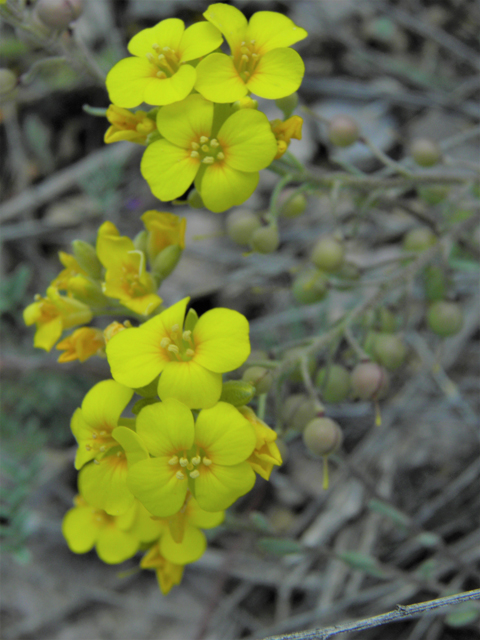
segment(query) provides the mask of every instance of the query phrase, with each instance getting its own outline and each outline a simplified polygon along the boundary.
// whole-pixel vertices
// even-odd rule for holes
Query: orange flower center
[[[122,265],[122,271],[123,275],[122,282],[122,288],[129,298],[141,297],[145,295],[149,292],[140,279],[140,275],[137,268],[133,265],[128,263]]]
[[[234,56],[234,65],[241,79],[246,83],[249,81],[255,70],[260,58],[255,40],[250,40],[249,42],[243,41]]]
[[[146,56],[149,61],[156,69],[156,78],[163,79],[171,77],[177,72],[180,66],[180,60],[174,50],[169,47],[161,47],[156,43],[152,45],[153,53],[147,53]]]
[[[101,426],[97,429],[93,430],[90,438],[88,442],[85,446],[85,450],[89,451],[93,450],[99,453],[103,453],[114,446],[118,446],[118,443],[112,438],[111,434],[114,427],[106,424]]]
[[[160,345],[163,350],[165,355],[172,361],[186,362],[191,360],[195,355],[195,346],[193,336],[191,331],[181,331],[179,325],[173,325],[168,337],[167,335],[161,340]]]
[[[190,153],[190,157],[197,159],[202,163],[208,165],[221,162],[225,159],[225,154],[219,141],[215,138],[210,138],[206,136],[200,136],[196,141],[192,141],[191,146],[192,150]]]
[[[175,477],[179,480],[184,480],[188,477],[193,480],[200,476],[199,466],[202,465],[208,467],[212,464],[212,460],[208,457],[203,449],[198,448],[195,444],[190,451],[177,452],[169,459],[168,464],[176,470]]]

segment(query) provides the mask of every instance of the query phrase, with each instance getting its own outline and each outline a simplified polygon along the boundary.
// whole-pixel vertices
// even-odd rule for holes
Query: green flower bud
[[[442,268],[436,265],[429,265],[425,268],[424,275],[424,279],[425,295],[428,301],[431,302],[439,301],[444,299],[447,292],[447,280],[444,272]]]
[[[99,282],[86,277],[80,274],[69,279],[68,286],[68,293],[81,302],[90,306],[99,307],[106,306],[109,302],[109,300],[103,293]]]
[[[88,275],[97,280],[100,280],[102,276],[102,272],[103,268],[97,256],[95,248],[90,244],[81,240],[73,240],[72,245],[73,253],[79,265]]]
[[[182,255],[183,251],[179,245],[169,245],[159,253],[153,261],[152,270],[154,277],[161,281],[171,274],[177,265]]]
[[[381,331],[387,333],[392,333],[396,331],[397,325],[396,317],[394,315],[390,310],[385,307],[381,307],[378,312],[379,318],[379,326]]]
[[[328,280],[324,272],[316,269],[310,269],[299,274],[294,281],[292,287],[292,293],[297,302],[301,304],[312,304],[320,301],[324,299],[327,293],[328,285]]]
[[[324,367],[319,370],[315,379],[315,383],[321,391],[321,395],[324,401],[330,403],[339,403],[344,401],[349,395],[351,388],[351,377],[349,371],[341,365],[333,364],[329,367]]]
[[[457,334],[461,329],[463,325],[463,313],[461,307],[457,303],[446,301],[437,301],[430,305],[427,315],[427,321],[428,325],[433,332],[442,337],[447,337]]]
[[[192,308],[190,308],[187,313],[184,325],[184,330],[186,331],[188,330],[192,332],[198,320],[198,315],[196,311]]]
[[[303,440],[307,448],[316,455],[321,456],[327,456],[337,451],[340,447],[343,441],[343,435],[340,427],[338,423],[331,419],[326,417],[317,417],[310,421],[306,426],[303,433]]]
[[[301,347],[294,347],[284,352],[283,356],[283,360],[289,364],[288,369],[288,377],[291,382],[301,383],[303,380],[299,358],[305,354],[305,349]],[[310,354],[307,358],[307,369],[311,377],[313,377],[316,366],[316,360],[314,354]]]
[[[6,68],[0,68],[0,95],[6,95],[10,93],[14,90],[17,85],[17,77],[10,69]]]
[[[376,336],[374,343],[374,354],[378,362],[384,366],[389,370],[395,370],[401,366],[405,359],[407,351],[406,347],[402,340],[399,336],[394,334],[381,333]]]
[[[255,366],[249,368],[243,373],[242,380],[249,383],[254,386],[256,395],[261,395],[269,391],[273,383],[273,376],[270,370],[263,367]]]
[[[228,214],[226,220],[226,229],[228,237],[237,244],[242,245],[249,245],[252,237],[253,232],[261,227],[261,222],[259,216],[250,210],[241,209],[239,210],[235,210]]]
[[[345,252],[343,244],[331,236],[321,238],[315,245],[311,254],[311,260],[318,268],[327,272],[335,272],[342,266],[344,259]]]
[[[357,122],[349,116],[345,115],[337,115],[331,119],[328,128],[328,138],[332,144],[342,147],[346,147],[350,146],[358,140],[359,136],[359,128]]]
[[[430,167],[435,165],[440,161],[442,156],[441,151],[437,143],[432,140],[423,138],[413,140],[410,147],[410,152],[413,158],[418,165],[424,167]]]
[[[403,243],[403,247],[406,251],[419,252],[425,251],[437,242],[437,236],[433,233],[429,227],[422,226],[411,230],[404,236]]]
[[[307,199],[304,193],[294,193],[298,190],[294,188],[290,188],[284,190],[281,194],[278,201],[280,208],[280,214],[283,218],[290,219],[296,218],[304,212],[307,206]]]
[[[83,0],[37,0],[35,7],[35,12],[38,18],[47,26],[53,29],[66,29],[70,23],[78,18],[81,14],[83,10]]]
[[[387,372],[381,365],[371,362],[364,362],[357,365],[353,370],[351,380],[354,394],[361,399],[365,400],[369,399],[376,400],[381,398],[387,391],[389,383],[389,378]]]
[[[255,386],[249,382],[241,380],[232,380],[223,383],[220,401],[226,402],[236,407],[244,406],[250,402],[255,395]]]
[[[142,230],[137,234],[133,240],[134,245],[136,250],[141,251],[147,256],[148,240],[148,234],[146,230]]]
[[[319,409],[316,403],[305,394],[300,393],[289,396],[283,404],[282,413],[282,418],[285,425],[290,428],[296,431],[302,431],[307,423],[317,415]]]
[[[257,229],[252,233],[250,243],[253,250],[262,254],[268,254],[274,252],[278,247],[280,243],[280,238],[277,226],[265,226]]]
[[[283,112],[285,119],[289,118],[292,114],[298,105],[298,95],[296,92],[292,94],[276,100],[275,101],[276,106]]]
[[[204,208],[204,204],[200,194],[194,187],[189,193],[187,197],[187,202],[188,204],[191,208],[200,209]]]

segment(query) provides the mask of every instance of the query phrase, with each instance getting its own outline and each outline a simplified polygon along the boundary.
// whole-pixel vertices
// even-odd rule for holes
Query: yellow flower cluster
[[[209,5],[203,15],[206,20],[187,27],[178,19],[163,20],[154,27],[140,31],[129,41],[128,48],[132,56],[117,63],[108,74],[106,84],[112,104],[106,113],[111,126],[104,137],[107,144],[121,139],[147,145],[141,164],[141,171],[155,196],[164,202],[180,198],[194,184],[206,207],[214,212],[222,212],[249,199],[258,184],[260,171],[285,152],[291,139],[301,137],[301,119],[297,116],[284,123],[275,120],[271,125],[265,114],[257,110],[258,103],[248,97],[250,93],[268,99],[283,99],[298,90],[304,74],[304,64],[299,54],[289,47],[307,36],[307,32],[282,14],[265,10],[255,13],[249,22],[237,8],[223,3]],[[155,107],[150,111],[129,111],[142,103]],[[229,55],[220,51],[224,37],[230,48]]]

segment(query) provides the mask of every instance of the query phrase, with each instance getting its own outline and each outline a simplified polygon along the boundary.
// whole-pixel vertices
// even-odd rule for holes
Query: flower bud
[[[243,209],[235,210],[228,214],[226,220],[226,229],[228,237],[237,244],[242,245],[249,245],[253,232],[262,226],[259,216],[255,213],[249,210]]]
[[[243,373],[242,380],[251,383],[255,388],[255,395],[261,395],[269,391],[273,383],[273,376],[270,370],[263,367],[255,366],[249,368]]]
[[[379,320],[379,326],[381,331],[387,333],[392,333],[396,331],[397,325],[396,319],[394,315],[390,310],[385,307],[381,307],[378,312]]]
[[[447,280],[443,269],[436,265],[429,265],[425,268],[424,275],[424,280],[425,294],[426,298],[429,302],[433,302],[442,300],[445,298],[447,291]]]
[[[441,159],[441,151],[437,143],[432,140],[424,138],[420,138],[413,140],[410,146],[410,152],[413,158],[418,165],[424,167],[430,167],[436,165]]]
[[[181,247],[178,245],[170,245],[161,251],[156,257],[153,262],[152,268],[152,272],[155,278],[161,281],[171,274],[177,265],[183,253]]]
[[[307,423],[317,415],[319,409],[315,401],[310,398],[304,393],[290,395],[283,404],[282,413],[282,419],[284,424],[291,429],[298,431],[302,431]]]
[[[232,104],[233,111],[237,111],[241,109],[258,109],[258,101],[247,96],[238,100]]]
[[[249,403],[255,395],[256,390],[254,385],[248,381],[238,380],[232,380],[223,383],[220,401],[226,402],[236,407],[240,407]]]
[[[304,193],[295,193],[298,189],[291,188],[289,189],[285,189],[281,194],[278,202],[280,206],[280,214],[283,218],[292,219],[297,217],[303,213],[307,206],[307,200]]]
[[[265,226],[257,229],[252,233],[250,243],[253,250],[262,254],[268,254],[274,252],[278,247],[280,243],[280,238],[277,226]]]
[[[94,247],[88,243],[81,240],[74,240],[72,243],[72,247],[75,258],[80,266],[88,275],[97,280],[101,279],[103,267],[98,258]]]
[[[298,105],[298,95],[296,92],[292,94],[275,100],[276,106],[283,112],[285,119],[289,118],[292,114]]]
[[[17,85],[17,77],[10,69],[6,68],[0,68],[0,95],[2,96],[6,95],[10,93],[14,90]]]
[[[53,29],[66,29],[70,23],[78,18],[81,14],[83,10],[83,0],[37,0],[35,7],[36,16],[47,26]]]
[[[204,204],[200,194],[194,187],[189,193],[187,197],[187,202],[190,207],[196,209],[200,209],[204,208]]]
[[[403,364],[407,352],[406,347],[402,340],[398,335],[385,333],[380,333],[376,335],[373,346],[373,349],[375,357],[385,368],[392,371],[397,369]]]
[[[320,389],[323,400],[329,403],[339,403],[344,401],[349,395],[351,387],[351,377],[349,371],[341,365],[333,364],[328,367],[323,367],[318,372],[315,381],[316,386]]]
[[[146,230],[142,230],[137,234],[133,240],[134,245],[136,250],[143,252],[147,256],[148,240],[148,234]]]
[[[407,251],[421,252],[426,250],[432,246],[437,242],[437,236],[433,233],[429,227],[423,226],[411,230],[404,236],[403,243],[403,248]]]
[[[428,325],[433,332],[442,337],[447,337],[457,334],[461,329],[463,325],[463,313],[461,307],[457,303],[446,301],[437,301],[430,305],[427,315],[427,321]]]
[[[331,143],[337,146],[344,147],[348,147],[357,141],[359,136],[359,128],[357,122],[349,116],[345,115],[337,115],[331,119],[328,129],[328,137]]]
[[[292,287],[292,292],[295,300],[301,304],[312,304],[323,300],[327,294],[328,280],[324,272],[316,269],[310,269],[299,274],[294,281]]]
[[[353,391],[356,396],[363,400],[371,399],[376,400],[382,397],[388,389],[389,381],[388,375],[384,367],[372,362],[362,362],[354,368],[351,379]]]
[[[68,284],[68,293],[81,302],[90,306],[101,307],[106,306],[109,300],[103,293],[99,282],[90,279],[80,274],[69,279]]]
[[[318,417],[308,422],[303,433],[303,440],[307,448],[316,455],[321,456],[327,456],[337,451],[340,447],[343,441],[343,435],[340,427],[338,423],[331,419],[326,417]]]
[[[311,255],[312,262],[320,269],[329,272],[335,272],[342,266],[344,259],[345,252],[343,244],[332,237],[328,236],[318,240],[313,249]]]

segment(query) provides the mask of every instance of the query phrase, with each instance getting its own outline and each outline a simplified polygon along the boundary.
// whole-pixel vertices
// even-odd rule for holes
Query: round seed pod
[[[358,364],[354,369],[351,376],[352,388],[355,395],[361,399],[366,400],[370,399],[375,400],[379,399],[384,395],[388,388],[389,382],[388,372],[381,365],[371,362],[364,362]]]
[[[223,383],[222,388],[222,395],[221,393],[220,401],[226,402],[236,407],[240,407],[249,403],[255,395],[255,388],[251,383],[241,380],[231,380]]]
[[[461,307],[457,303],[446,301],[437,301],[430,305],[427,315],[427,322],[429,327],[433,332],[442,337],[447,337],[457,334],[463,326],[463,313]]]
[[[294,281],[292,287],[292,293],[297,302],[301,304],[312,304],[320,301],[324,299],[327,293],[328,287],[328,280],[326,276],[322,271],[315,269],[310,269],[299,274]]]
[[[302,431],[306,424],[317,415],[318,409],[314,401],[305,394],[300,393],[289,396],[285,401],[282,408],[282,414],[283,422],[290,428],[296,431]]]
[[[249,245],[254,231],[261,227],[261,222],[259,216],[255,213],[249,210],[242,209],[230,212],[226,219],[226,229],[228,237],[237,244],[242,245]]]
[[[326,417],[317,417],[310,421],[306,426],[303,433],[303,439],[306,446],[313,454],[320,456],[326,456],[331,454],[339,449],[343,441],[343,435],[340,427],[336,421]]]
[[[376,359],[387,369],[393,371],[400,367],[403,363],[405,359],[407,351],[405,344],[397,334],[378,333],[374,341],[373,349]]]
[[[432,246],[437,242],[437,236],[433,233],[429,227],[422,226],[411,230],[404,236],[403,243],[403,248],[407,251],[421,252],[426,250]]]
[[[395,315],[391,311],[385,307],[381,307],[378,312],[379,320],[379,325],[382,332],[388,333],[392,333],[396,330],[397,324]]]
[[[280,210],[280,214],[283,218],[292,219],[297,217],[303,213],[307,206],[307,199],[304,193],[297,193],[291,198],[292,194],[297,190],[291,187],[290,189],[285,189],[281,194],[279,200]]]
[[[262,254],[268,254],[274,252],[278,247],[280,243],[280,238],[277,226],[266,226],[257,229],[251,234],[250,244],[253,250]]]
[[[17,77],[10,69],[6,68],[0,68],[0,95],[6,95],[10,93],[14,90],[17,85]]]
[[[330,403],[339,403],[345,400],[349,395],[351,388],[351,377],[349,371],[341,365],[337,364],[333,364],[329,367],[323,367],[318,372],[315,381],[316,386],[321,390],[323,401]]]
[[[441,160],[442,154],[440,149],[436,142],[432,140],[424,138],[419,138],[414,140],[413,140],[410,146],[410,152],[413,158],[418,165],[424,167],[430,167],[436,165]]]
[[[359,128],[357,122],[349,116],[345,115],[337,115],[331,119],[328,128],[328,138],[332,144],[342,147],[348,147],[357,141],[359,137]]]
[[[299,383],[303,381],[299,359],[305,352],[303,348],[299,347],[295,347],[286,351],[283,355],[283,361],[291,361],[288,377],[290,381]],[[310,377],[314,375],[316,364],[315,355],[310,354],[307,359],[307,367]]]
[[[311,255],[311,260],[318,268],[327,272],[336,272],[342,265],[344,260],[345,252],[343,244],[331,236],[327,236],[320,239],[313,248]]]
[[[70,23],[78,18],[82,14],[83,8],[83,0],[37,0],[35,7],[36,16],[47,26],[53,29],[66,29]]]
[[[269,392],[273,382],[273,376],[270,370],[263,367],[253,366],[246,369],[242,376],[242,380],[251,384],[255,387],[256,395],[261,395]]]

